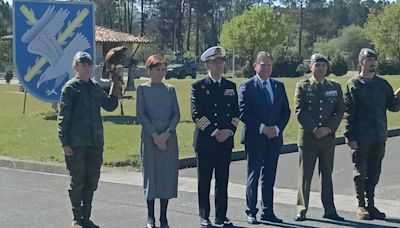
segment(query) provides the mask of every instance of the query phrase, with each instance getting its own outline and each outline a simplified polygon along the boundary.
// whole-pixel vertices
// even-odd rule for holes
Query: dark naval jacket
[[[191,103],[191,108],[192,118],[196,125],[194,139],[194,147],[199,149],[199,146],[206,147],[212,146],[218,143],[215,137],[210,135],[217,129],[221,130],[224,129],[230,129],[234,134],[239,123],[238,97],[235,83],[232,82],[222,77],[220,85],[215,85],[209,76],[207,76],[202,79],[192,84]],[[233,148],[234,144],[233,136],[227,139],[223,144],[228,147]]]
[[[60,109],[58,117],[58,132],[61,143],[63,147],[68,146],[72,147],[89,146],[102,146],[104,145],[102,120],[100,112],[100,107],[104,108],[107,111],[112,111],[116,109],[118,105],[118,99],[114,96],[110,96],[96,83],[91,80],[87,82],[74,77],[65,84],[62,91],[60,105]]]
[[[344,134],[349,141],[355,140],[360,141],[371,140],[384,141],[387,137],[387,119],[386,110],[396,112],[400,110],[400,99],[395,98],[393,89],[387,81],[381,77],[376,75],[371,79],[364,79],[358,76],[351,78],[347,83],[344,96],[346,108],[345,114],[344,116],[345,130]]]
[[[318,82],[312,77],[299,81],[296,86],[295,97],[295,112],[300,125],[300,129],[298,141],[298,146],[312,147],[321,146],[328,147],[336,145],[335,133],[343,117],[345,107],[344,106],[342,90],[340,84],[332,80],[325,79],[321,87],[318,87]],[[327,127],[330,129],[331,133],[321,139],[317,139],[312,132],[316,127]]]

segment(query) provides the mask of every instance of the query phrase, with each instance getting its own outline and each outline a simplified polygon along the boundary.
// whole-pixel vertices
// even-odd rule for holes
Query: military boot
[[[93,223],[93,220],[92,222],[89,218],[88,220],[84,220],[83,224],[83,228],[99,228],[101,227]]]
[[[386,218],[386,214],[378,210],[375,206],[371,205],[372,206],[368,206],[367,209],[369,213],[371,218],[375,219],[384,220]]]
[[[81,207],[76,207],[72,209],[73,215],[72,227],[76,227],[77,228],[82,227],[82,211]]]
[[[92,207],[90,206],[84,206],[83,209],[83,228],[99,228],[99,226],[93,223],[94,222],[90,220],[91,212]]]
[[[357,213],[357,217],[361,220],[372,220],[372,219],[368,211],[365,207],[358,207]]]
[[[70,227],[75,228],[83,228],[82,223],[83,222],[79,221],[73,220],[72,222],[72,226]]]

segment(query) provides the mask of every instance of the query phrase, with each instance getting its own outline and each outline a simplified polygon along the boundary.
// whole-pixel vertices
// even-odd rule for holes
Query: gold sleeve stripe
[[[239,118],[233,117],[235,118],[232,118],[231,124],[232,124],[236,127],[237,127],[240,121]]]
[[[201,127],[198,128],[203,131],[204,131],[206,127],[207,128],[211,123],[210,121],[207,121],[207,123]]]
[[[205,117],[203,117],[197,121],[196,124],[197,125],[201,125],[207,122],[209,120]]]
[[[203,127],[208,124],[207,120],[206,122],[196,125],[200,128],[204,128]]]
[[[203,117],[199,119],[196,123],[196,125],[199,129],[203,131],[206,127],[208,127],[211,123],[208,119],[207,117],[203,116]]]

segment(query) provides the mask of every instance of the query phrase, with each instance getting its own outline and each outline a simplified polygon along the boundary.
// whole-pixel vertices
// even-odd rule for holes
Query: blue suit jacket
[[[265,142],[268,138],[259,132],[260,125],[263,123],[267,126],[272,126],[276,125],[280,131],[277,139],[280,146],[283,142],[282,135],[283,131],[289,121],[290,115],[290,110],[287,96],[284,85],[283,83],[270,78],[271,85],[274,95],[274,101],[272,105],[268,105],[262,85],[257,76],[253,76],[253,77],[245,81],[240,85],[239,96],[240,119],[245,124],[242,132],[241,143],[245,144],[250,143],[258,143]]]

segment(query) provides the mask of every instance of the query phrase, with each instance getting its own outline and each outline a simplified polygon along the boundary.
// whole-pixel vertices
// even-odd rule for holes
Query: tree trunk
[[[120,31],[127,32],[127,2],[124,2],[124,21],[123,30]]]
[[[192,6],[191,1],[187,1],[189,2],[188,7],[188,20],[187,35],[186,50],[189,51],[190,51],[190,37],[191,27],[192,11]]]
[[[299,34],[299,55],[302,56],[302,37],[303,21],[303,1],[300,1],[300,17]]]
[[[200,18],[199,13],[197,10],[196,21],[196,31],[195,44],[195,48],[196,56],[199,56],[200,54],[200,33],[199,29],[200,25]]]

